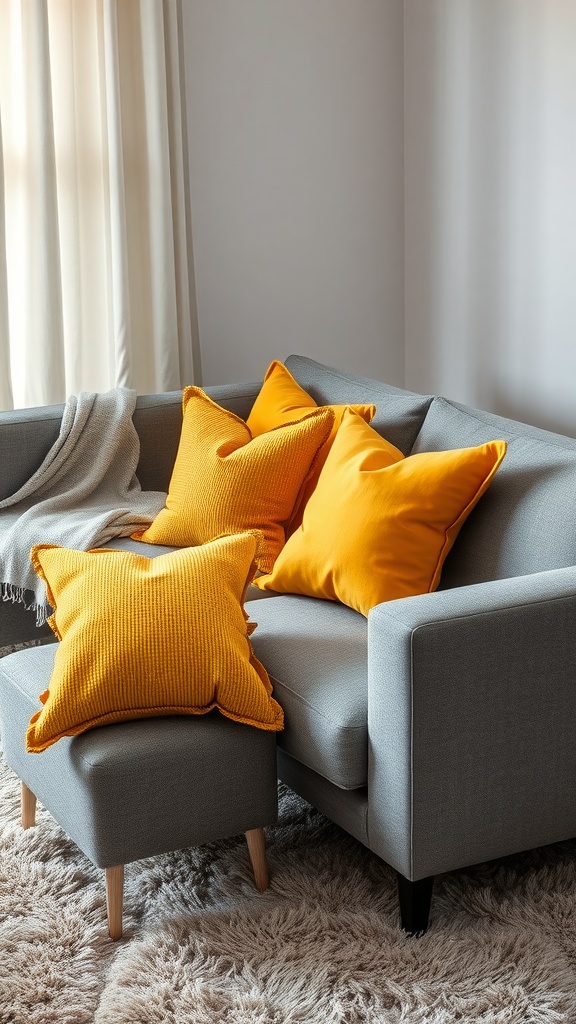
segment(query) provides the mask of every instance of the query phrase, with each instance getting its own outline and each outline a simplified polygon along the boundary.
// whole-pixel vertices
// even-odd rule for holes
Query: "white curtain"
[[[186,205],[185,144],[178,39],[178,0],[0,0],[0,408],[60,402],[78,390],[102,391],[117,385],[132,387],[141,393],[177,389],[193,381],[196,320],[191,243]]]

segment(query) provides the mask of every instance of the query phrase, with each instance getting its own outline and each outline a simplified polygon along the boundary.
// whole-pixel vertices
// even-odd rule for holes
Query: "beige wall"
[[[294,352],[398,384],[404,380],[403,131],[403,17],[401,0],[183,0],[183,33],[190,163],[191,205],[200,341],[204,384],[260,378],[269,362]]]

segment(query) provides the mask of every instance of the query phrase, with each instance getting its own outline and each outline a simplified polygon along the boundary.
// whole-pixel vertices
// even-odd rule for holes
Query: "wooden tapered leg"
[[[105,868],[107,912],[109,932],[110,938],[115,941],[122,937],[122,917],[123,895],[124,865],[118,865]]]
[[[269,887],[269,874],[266,856],[265,845],[265,838],[262,828],[256,828],[245,832],[246,839],[250,858],[254,874],[256,887],[259,891],[263,891]]]
[[[34,793],[22,781],[21,786],[21,822],[24,830],[35,825],[36,797]]]

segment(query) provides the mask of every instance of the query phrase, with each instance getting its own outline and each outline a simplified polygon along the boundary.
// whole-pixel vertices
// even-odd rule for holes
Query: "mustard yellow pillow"
[[[26,739],[27,751],[40,752],[64,736],[76,735],[96,726],[125,720],[166,715],[203,714],[217,707],[226,717],[270,731],[283,728],[283,711],[271,696],[272,688],[265,669],[254,655],[248,637],[254,626],[249,624],[242,604],[248,580],[252,577],[257,538],[247,533],[219,539],[200,547],[184,549],[149,559],[129,551],[101,549],[85,552],[48,545],[37,546],[31,551],[35,570],[47,584],[49,602],[55,610],[48,623],[60,641],[48,690],[39,697],[44,707],[31,718]]]
[[[474,448],[418,454],[406,458],[351,410],[346,412],[313,495],[305,508],[301,527],[292,534],[279,556],[271,573],[254,581],[260,589],[294,593],[341,601],[367,616],[369,609],[381,602],[436,590],[443,564],[464,521],[490,483],[506,452],[506,442],[497,440]]]
[[[218,405],[198,387],[184,388],[182,431],[165,507],[147,530],[133,534],[134,538],[154,544],[173,546],[199,545],[222,535],[248,530],[260,530],[263,538],[256,557],[258,569],[269,572],[285,540],[285,525],[291,515],[302,486],[332,428],[334,414],[328,409],[313,409],[299,422],[287,424],[253,439],[247,424],[239,417]]]
[[[254,437],[271,430],[288,422],[299,420],[313,409],[318,408],[317,403],[297,382],[286,367],[280,361],[273,361],[267,370],[262,387],[255,401],[246,423]],[[321,447],[312,472],[306,480],[290,521],[287,531],[288,535],[300,525],[304,508],[315,488],[321,471],[340,425],[347,405],[331,405],[320,407],[331,409],[334,414],[334,421],[332,429],[327,439]],[[375,406],[359,404],[350,406],[369,424],[375,413]]]

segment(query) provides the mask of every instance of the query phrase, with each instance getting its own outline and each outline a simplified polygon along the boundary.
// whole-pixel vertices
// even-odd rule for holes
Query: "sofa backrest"
[[[0,501],[17,492],[41,464],[59,435],[64,405],[52,405],[45,407],[4,411],[0,413],[1,448]]]
[[[319,405],[330,404],[376,404],[376,412],[370,425],[406,455],[410,452],[433,397],[418,394],[367,378],[344,372],[299,355],[291,355],[284,361],[287,367],[298,382],[314,399]]]
[[[372,423],[375,429],[406,454],[410,451],[433,397],[417,394],[366,378],[346,373],[321,364],[304,356],[291,355],[284,362],[301,385],[319,405],[334,403],[374,403],[378,408]],[[182,420],[182,392],[139,396],[133,418],[140,438],[141,456],[137,474],[143,489],[167,490],[178,446]],[[240,384],[205,387],[206,392],[217,402],[246,420],[262,385],[260,381]]]
[[[0,501],[14,493],[28,480],[41,464],[59,435],[64,404],[4,411],[0,412],[0,429],[2,449],[0,484]],[[167,490],[175,460],[182,423],[182,391],[137,396],[133,419],[140,441],[140,457],[137,474],[143,490]],[[243,418],[247,417],[262,383],[253,382],[246,384],[213,386],[205,389],[216,401]]]
[[[576,564],[576,440],[502,417],[463,406],[437,397],[431,404],[413,448],[413,453],[474,446],[494,439],[505,439],[508,445],[507,453],[490,486],[465,523],[444,566],[440,589],[527,574]]]

